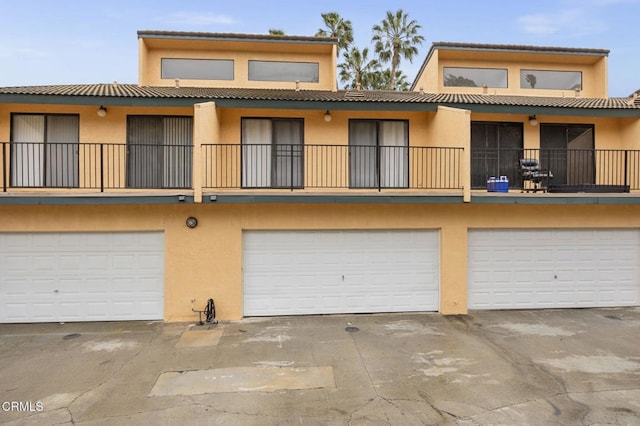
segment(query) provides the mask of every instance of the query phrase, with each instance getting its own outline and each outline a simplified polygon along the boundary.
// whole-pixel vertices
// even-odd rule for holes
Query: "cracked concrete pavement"
[[[0,424],[215,424],[272,425],[451,424],[468,425],[491,424],[640,424],[640,308],[475,312],[468,315],[447,317],[436,314],[339,315],[250,319],[213,325],[137,322],[0,325]],[[151,391],[165,373],[170,377],[188,373],[197,375],[210,391],[201,394],[187,390],[158,396]],[[282,383],[263,392],[255,388],[233,388],[235,371],[241,371],[243,381],[269,373]],[[290,386],[290,373],[316,369],[325,375],[316,387]],[[19,411],[5,403],[21,402]],[[206,380],[220,380],[208,388]],[[185,375],[178,389],[185,389]]]

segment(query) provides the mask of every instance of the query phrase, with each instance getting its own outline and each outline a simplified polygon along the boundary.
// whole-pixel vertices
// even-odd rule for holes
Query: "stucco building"
[[[159,319],[167,321],[194,320],[209,298],[215,299],[218,318],[229,320],[250,316],[374,312],[435,311],[461,315],[472,309],[501,309],[640,305],[640,99],[607,97],[607,50],[434,42],[409,92],[337,90],[335,38],[233,34],[139,31],[139,84],[0,87],[0,322],[25,322]],[[509,192],[488,192],[487,180],[504,176],[509,182]],[[521,160],[530,160],[541,169],[531,172]]]

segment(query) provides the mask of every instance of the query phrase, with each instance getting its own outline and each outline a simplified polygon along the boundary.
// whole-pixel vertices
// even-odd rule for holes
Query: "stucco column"
[[[193,153],[192,176],[192,183],[194,191],[194,202],[198,203],[202,203],[202,188],[206,181],[203,173],[204,151],[202,145],[207,144],[215,144],[219,142],[219,122],[215,102],[207,102],[194,105]]]
[[[467,280],[468,230],[466,226],[460,225],[446,226],[441,229],[441,262],[440,311],[443,315],[467,314]]]
[[[442,147],[448,147],[463,148],[460,158],[460,167],[459,174],[460,184],[463,190],[463,202],[470,202],[471,198],[471,172],[470,168],[471,158],[470,152],[471,140],[471,112],[467,110],[443,106],[439,106],[436,113],[433,124],[434,128],[433,135],[435,139],[435,145]]]

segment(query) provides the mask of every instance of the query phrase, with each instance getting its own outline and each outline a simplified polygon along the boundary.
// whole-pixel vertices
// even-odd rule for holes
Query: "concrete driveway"
[[[201,327],[183,323],[88,323],[21,325],[0,325],[0,424],[224,424],[235,425],[316,424],[464,424],[640,424],[640,308],[484,312],[446,318],[437,314],[344,315],[253,319]]]

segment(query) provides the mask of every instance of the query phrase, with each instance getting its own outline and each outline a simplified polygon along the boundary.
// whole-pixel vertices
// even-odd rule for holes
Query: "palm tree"
[[[270,34],[268,35],[277,35],[284,36],[285,34],[284,30],[278,29],[269,29],[268,33]]]
[[[319,28],[315,35],[317,37],[332,37],[338,39],[338,43],[337,56],[339,56],[341,51],[347,51],[350,45],[353,41],[353,32],[351,20],[345,20],[336,12],[321,13],[321,16],[324,22],[325,28]]]
[[[404,74],[402,70],[397,70],[395,76],[395,81],[394,86],[391,86],[391,69],[387,69],[383,71],[379,71],[371,74],[369,82],[370,88],[373,90],[388,90],[390,87],[392,90],[405,91],[409,89],[410,85],[408,81],[408,77]]]
[[[391,77],[389,89],[395,89],[396,83],[396,72],[402,58],[406,59],[412,62],[413,58],[418,52],[417,45],[421,45],[425,38],[417,33],[421,26],[414,20],[408,20],[408,16],[401,8],[394,13],[387,11],[386,18],[380,24],[373,27],[374,34],[372,40],[375,46],[375,50],[378,55],[381,62],[391,62],[391,67],[390,71]]]
[[[353,47],[343,55],[344,63],[339,64],[340,72],[341,82],[345,84],[345,88],[360,89],[365,90],[370,88],[372,76],[379,68],[379,63],[376,59],[368,60],[368,48],[364,48],[361,52],[357,47]]]

